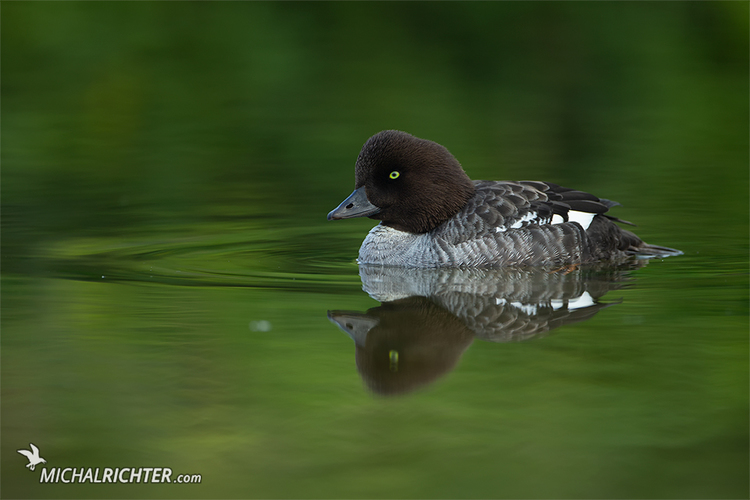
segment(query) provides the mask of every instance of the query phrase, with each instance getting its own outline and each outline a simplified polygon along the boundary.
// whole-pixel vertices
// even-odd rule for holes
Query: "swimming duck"
[[[647,244],[631,232],[620,228],[615,222],[628,223],[607,214],[608,210],[618,203],[551,183],[535,181],[472,181],[454,156],[443,145],[396,130],[385,130],[374,135],[365,142],[355,164],[355,191],[327,215],[328,220],[365,217],[382,221],[369,232],[359,251],[358,263],[422,268],[455,267],[490,267],[540,265],[563,266],[602,261],[620,262],[635,257],[647,258],[680,255],[679,250]]]

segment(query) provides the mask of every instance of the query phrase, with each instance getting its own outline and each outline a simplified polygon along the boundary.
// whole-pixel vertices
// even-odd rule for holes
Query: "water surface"
[[[9,498],[345,497],[356,498],[735,498],[748,496],[748,138],[747,4],[731,2],[656,4],[527,4],[3,3],[2,290],[2,495]],[[355,156],[366,138],[385,127],[401,129],[446,144],[474,179],[544,179],[622,202],[612,213],[639,224],[635,231],[648,242],[682,249],[686,255],[615,269],[388,274],[360,269],[353,259],[373,220],[326,221],[324,216],[352,191]],[[177,474],[201,474],[201,484],[39,484],[41,467],[169,467]],[[48,462],[30,472],[18,451],[31,442]]]

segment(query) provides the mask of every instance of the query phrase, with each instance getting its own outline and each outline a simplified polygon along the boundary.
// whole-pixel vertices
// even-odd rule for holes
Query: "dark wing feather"
[[[531,222],[532,214],[545,218],[548,223],[551,218],[553,211],[549,204],[545,204],[547,197],[543,192],[534,188],[513,182],[483,181],[475,181],[476,190],[475,195],[459,213],[457,217],[447,221],[441,232],[447,239],[455,244],[477,238],[490,233],[495,234],[498,228],[507,229],[515,224],[527,221]]]
[[[442,234],[455,243],[466,241],[489,234],[504,232],[511,229],[540,227],[550,224],[554,215],[559,215],[564,221],[568,221],[568,212],[572,210],[596,214],[605,214],[614,203],[608,200],[602,200],[592,194],[540,181],[523,181],[519,182],[501,181],[475,181],[476,190],[475,195],[462,210],[458,218],[447,222]]]
[[[585,200],[565,200],[565,203],[567,203],[571,210],[590,213],[600,214],[604,213],[608,211],[608,207],[600,202],[599,201]]]
[[[606,199],[600,199],[600,201],[608,207],[611,208],[615,206],[620,206],[622,205],[618,202]]]
[[[606,213],[610,207],[618,203],[607,200],[603,200],[592,194],[581,191],[563,187],[556,184],[537,181],[521,181],[519,184],[531,187],[540,191],[546,195],[551,202],[557,202],[561,204],[556,212],[567,220],[567,209],[572,210],[590,213],[601,214]],[[566,208],[566,210],[561,210],[561,208]]]
[[[638,227],[635,223],[612,216],[608,215],[603,216],[610,220],[615,222],[624,224],[629,225],[634,227]]]

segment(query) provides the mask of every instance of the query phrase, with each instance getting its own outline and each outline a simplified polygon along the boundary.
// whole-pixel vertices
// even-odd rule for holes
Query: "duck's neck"
[[[383,224],[398,230],[419,234],[428,232],[443,224],[457,214],[475,194],[476,189],[473,181],[464,174],[464,176],[443,186],[437,186],[430,189],[424,189],[418,198],[417,203],[412,204],[405,210],[400,212],[404,215],[396,220],[384,220]]]

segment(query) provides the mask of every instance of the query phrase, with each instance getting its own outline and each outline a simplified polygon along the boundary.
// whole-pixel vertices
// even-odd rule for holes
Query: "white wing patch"
[[[516,301],[509,303],[506,299],[502,298],[496,298],[495,300],[497,305],[509,305],[515,308],[520,310],[529,316],[533,316],[537,314],[537,304],[524,304],[520,302]]]
[[[596,214],[594,213],[585,212],[570,210],[568,213],[568,222],[576,222],[580,224],[584,230],[588,229],[588,228]],[[555,213],[552,218],[551,224],[559,224],[564,222],[563,217]]]
[[[509,229],[517,229],[523,227],[525,223],[530,222],[536,220],[538,216],[537,212],[529,212],[523,216],[511,225]],[[508,228],[504,226],[499,226],[495,228],[495,232],[505,232]]]
[[[535,220],[538,216],[539,215],[535,212],[529,212],[511,226],[514,229],[522,227],[525,222],[529,222]]]
[[[576,222],[580,224],[584,230],[588,229],[593,219],[597,215],[594,213],[584,212],[580,211],[570,210],[568,213],[568,222]],[[508,227],[502,226],[495,227],[495,232],[505,232],[509,229],[518,229],[524,227],[528,223],[536,220],[539,218],[537,212],[529,212]],[[543,224],[549,223],[553,224],[560,224],[565,222],[562,216],[554,213],[551,219],[539,219],[538,223]]]
[[[573,310],[585,308],[595,305],[596,303],[588,292],[584,291],[581,295],[575,298],[565,301],[561,299],[551,299],[550,304],[553,310],[558,310],[567,305],[567,310]],[[509,305],[526,313],[527,315],[532,316],[536,315],[538,310],[536,304],[525,304],[517,301],[509,302],[503,298],[496,298],[495,301],[497,305]]]
[[[589,307],[595,304],[594,300],[588,292],[584,291],[582,295],[573,299],[569,300],[567,304],[567,309],[572,310],[584,308]],[[551,304],[554,310],[559,309],[565,305],[564,301],[559,299],[552,299]]]
[[[592,213],[571,210],[568,213],[569,222],[578,222],[582,226],[584,230],[588,229],[588,228],[596,214]]]

